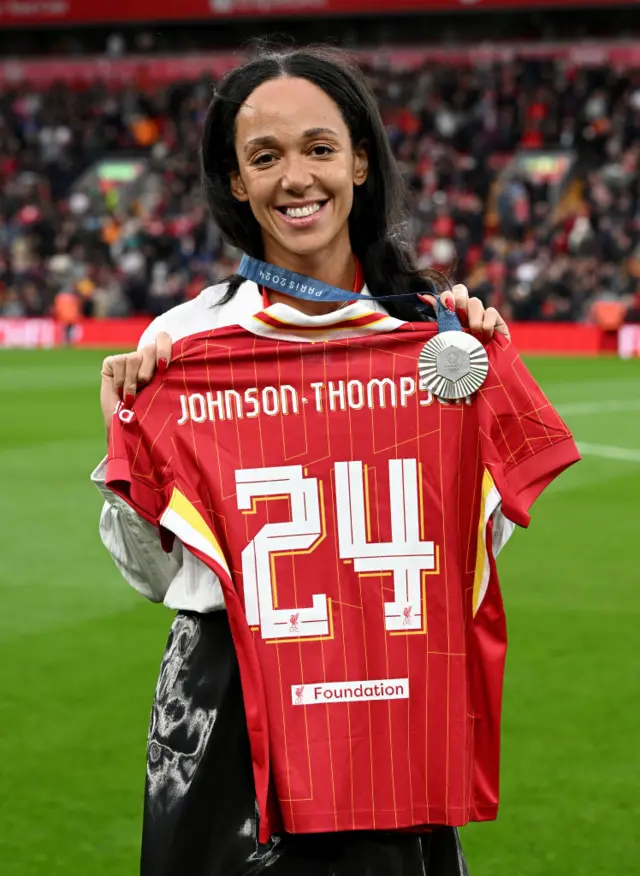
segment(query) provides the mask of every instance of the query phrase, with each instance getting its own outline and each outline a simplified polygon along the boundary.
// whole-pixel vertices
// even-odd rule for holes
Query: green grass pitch
[[[98,540],[99,497],[87,477],[105,450],[98,400],[100,351],[0,351],[0,872],[5,876],[133,876],[137,873],[147,720],[157,671],[171,617],[167,609],[147,603],[126,586]],[[583,461],[563,475],[536,504],[529,532],[518,531],[499,560],[510,638],[504,706],[501,814],[496,823],[470,826],[462,833],[473,876],[631,876],[638,873],[640,842],[638,653],[640,609],[640,381],[640,362],[606,359],[530,358],[530,367],[585,449]]]

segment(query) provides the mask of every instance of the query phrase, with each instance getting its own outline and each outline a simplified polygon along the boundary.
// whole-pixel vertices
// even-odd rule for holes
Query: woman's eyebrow
[[[275,145],[277,141],[275,137],[268,135],[257,137],[250,139],[245,145],[244,150],[246,152],[255,147],[263,147]]]
[[[326,134],[338,137],[338,133],[334,130],[330,128],[326,127],[316,127],[307,130],[302,134],[303,138],[308,139],[321,135]]]

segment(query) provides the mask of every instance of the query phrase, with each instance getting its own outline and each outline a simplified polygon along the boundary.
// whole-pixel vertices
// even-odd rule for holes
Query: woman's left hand
[[[481,300],[475,297],[470,298],[467,287],[462,284],[456,284],[452,290],[440,294],[440,301],[447,309],[455,311],[462,325],[466,327],[483,342],[488,342],[497,333],[509,338],[510,334],[507,324],[494,307],[485,308]],[[433,296],[427,295],[424,298],[432,299],[433,304]]]

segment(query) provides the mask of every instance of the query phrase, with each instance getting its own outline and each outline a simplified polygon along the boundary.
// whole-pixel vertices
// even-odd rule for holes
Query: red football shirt
[[[399,829],[431,824],[460,825],[497,816],[499,731],[506,631],[492,548],[492,516],[498,507],[513,523],[528,525],[530,505],[545,485],[580,456],[568,431],[508,341],[498,336],[487,348],[491,370],[477,395],[461,403],[442,403],[420,388],[417,370],[419,352],[436,330],[433,324],[403,324],[380,313],[335,318],[333,325],[289,325],[280,315],[293,312],[279,304],[251,318],[253,326],[232,326],[192,336],[176,344],[170,368],[140,395],[132,412],[121,409],[113,421],[106,482],[144,517],[177,537],[220,576],[240,666],[264,841],[273,831],[322,832],[357,829]]]

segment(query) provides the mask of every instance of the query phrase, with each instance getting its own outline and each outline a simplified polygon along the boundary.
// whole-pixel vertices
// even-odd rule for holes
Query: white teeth
[[[286,215],[291,218],[303,218],[312,215],[321,209],[321,203],[316,203],[305,207],[295,208],[286,208]]]

